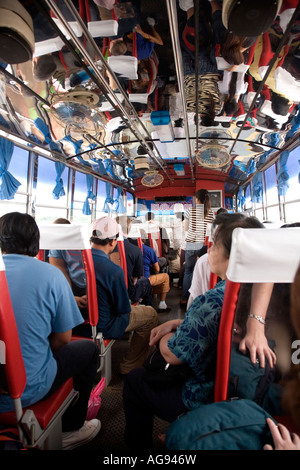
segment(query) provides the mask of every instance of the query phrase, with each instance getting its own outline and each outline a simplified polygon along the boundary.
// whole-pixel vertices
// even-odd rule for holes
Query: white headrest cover
[[[293,282],[295,274],[300,262],[300,228],[260,229],[246,229],[238,228],[233,231],[231,251],[228,269],[226,274],[228,279],[234,282],[267,282],[288,283]]]
[[[40,236],[40,249],[44,249],[71,250],[76,250],[89,249],[91,248],[89,240],[91,235],[91,227],[88,225],[55,224],[54,224],[53,225],[39,226]]]

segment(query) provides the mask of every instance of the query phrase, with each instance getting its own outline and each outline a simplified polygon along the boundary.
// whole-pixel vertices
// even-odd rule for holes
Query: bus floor
[[[88,450],[97,451],[101,454],[106,454],[110,452],[130,454],[124,442],[125,416],[124,418],[122,391],[123,393],[123,379],[120,375],[118,366],[129,345],[129,337],[125,334],[123,338],[116,341],[112,347],[112,377],[110,383],[104,390],[101,395],[101,405],[97,417],[101,422],[101,430],[97,437],[89,443],[74,450]],[[159,313],[159,322],[162,323],[174,318],[183,318],[185,313],[185,308],[180,307],[181,288],[171,286],[166,300],[168,307],[171,307],[171,311],[167,313]],[[158,434],[165,432],[169,424],[155,417],[153,431],[154,451],[164,450],[158,438]],[[154,296],[154,307],[157,308],[158,303],[157,296]]]

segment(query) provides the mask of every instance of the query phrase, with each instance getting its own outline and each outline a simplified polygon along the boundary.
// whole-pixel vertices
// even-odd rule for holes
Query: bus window
[[[82,224],[91,223],[91,215],[85,215],[83,212],[83,206],[86,201],[87,197],[87,182],[86,175],[82,173],[76,171],[75,176],[75,182],[74,199],[72,219],[73,223]],[[88,202],[91,211],[94,209],[92,203],[89,199]]]
[[[8,170],[17,180],[21,183],[17,191],[12,200],[1,200],[0,211],[0,216],[1,216],[9,212],[13,212],[15,211],[19,212],[26,213],[27,209],[27,200],[28,196],[27,189],[27,176],[28,168],[29,152],[15,145],[13,153]]]
[[[61,176],[63,183],[65,194],[57,199],[54,198],[52,193],[56,185],[56,178],[57,176],[55,166],[55,162],[46,158],[39,156],[38,161],[38,175],[36,189],[35,218],[38,223],[45,223],[52,222],[58,217],[67,218],[67,202],[68,180],[68,170],[66,167]]]

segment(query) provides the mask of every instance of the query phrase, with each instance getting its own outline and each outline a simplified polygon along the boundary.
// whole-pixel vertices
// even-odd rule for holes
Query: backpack
[[[169,450],[262,450],[264,445],[273,443],[266,418],[271,417],[267,412],[252,400],[242,399],[218,402],[201,406],[180,417],[169,426],[166,433],[166,448]]]
[[[265,396],[268,391],[270,386],[275,381],[275,368],[271,368],[267,361],[263,369],[258,362],[254,364],[250,361],[249,353],[244,354],[239,351],[239,343],[232,343],[230,362],[230,369],[227,399],[236,398],[244,398],[252,400],[262,406]],[[274,341],[269,341],[269,347],[273,349]]]

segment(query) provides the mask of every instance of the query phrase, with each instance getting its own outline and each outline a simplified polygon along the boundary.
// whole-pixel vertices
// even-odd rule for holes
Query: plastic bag
[[[90,420],[95,418],[96,417],[98,412],[101,405],[101,396],[100,396],[105,386],[105,378],[102,378],[96,386],[92,391],[89,400],[87,413],[86,420]]]

